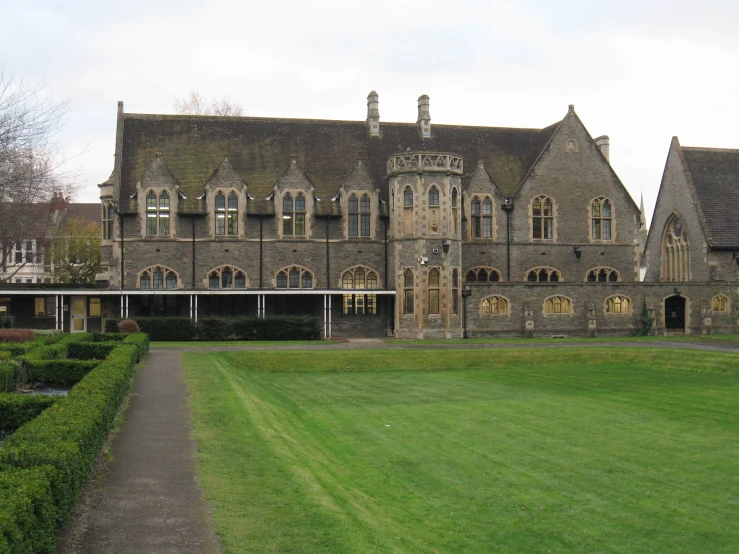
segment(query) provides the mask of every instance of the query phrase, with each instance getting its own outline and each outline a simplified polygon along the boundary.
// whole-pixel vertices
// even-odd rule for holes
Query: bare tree
[[[182,115],[205,115],[228,116],[243,116],[243,108],[238,104],[226,97],[209,101],[197,91],[191,90],[189,96],[185,98],[175,100],[174,107],[176,113]]]
[[[51,96],[44,94],[44,83],[33,84],[17,81],[0,74],[0,243],[2,247],[3,261],[15,242],[28,238],[35,238],[38,231],[38,222],[34,216],[37,210],[33,205],[50,199],[55,190],[67,194],[70,190],[69,175],[65,175],[59,170],[66,161],[62,148],[52,140],[63,124],[67,111],[67,102],[56,102]]]

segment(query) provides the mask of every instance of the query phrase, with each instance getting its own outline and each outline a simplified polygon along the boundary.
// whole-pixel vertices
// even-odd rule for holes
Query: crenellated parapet
[[[416,173],[420,172],[437,173],[445,173],[459,176],[463,175],[463,157],[449,153],[427,152],[407,152],[393,155],[387,160],[387,174],[390,176],[405,173]]]

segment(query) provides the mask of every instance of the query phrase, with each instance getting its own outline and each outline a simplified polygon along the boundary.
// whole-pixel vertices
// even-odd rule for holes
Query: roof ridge
[[[684,146],[680,145],[683,150],[698,151],[720,152],[733,153],[739,153],[739,149],[735,149],[714,147],[700,147]]]

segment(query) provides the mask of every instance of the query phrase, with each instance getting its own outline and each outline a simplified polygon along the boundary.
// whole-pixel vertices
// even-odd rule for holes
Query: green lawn
[[[201,483],[214,510],[215,526],[227,552],[712,552],[739,552],[739,356],[734,354],[647,349],[598,348],[555,350],[384,350],[185,353],[186,376],[191,390]]]

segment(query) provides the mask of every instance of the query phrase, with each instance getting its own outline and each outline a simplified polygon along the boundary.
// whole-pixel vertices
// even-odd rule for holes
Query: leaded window
[[[208,287],[211,289],[246,289],[246,272],[237,267],[228,265],[224,265],[210,271],[208,275]]]
[[[404,289],[404,314],[409,315],[414,314],[414,274],[412,269],[409,268],[404,271],[403,279]]]
[[[493,295],[483,299],[481,303],[481,315],[509,315],[509,302],[507,298],[499,295]]]
[[[532,238],[549,240],[553,239],[554,217],[554,206],[553,202],[549,197],[543,196],[538,196],[532,202]]]
[[[351,194],[349,198],[348,206],[349,214],[349,236],[358,236],[359,232],[359,202],[357,197],[355,194]]]
[[[459,270],[455,267],[452,272],[452,312],[455,316],[459,314]]]
[[[548,315],[566,315],[571,314],[571,302],[569,298],[562,296],[553,296],[546,299],[544,303],[544,313]]]
[[[547,267],[538,267],[530,270],[527,274],[526,280],[529,282],[559,282],[561,279],[559,271],[555,269]]]
[[[370,198],[368,194],[364,194],[360,201],[360,235],[364,237],[369,237],[371,232],[371,217]]]
[[[142,271],[139,275],[138,280],[140,289],[145,290],[162,290],[164,289],[173,290],[178,288],[178,276],[176,272],[164,266],[152,266]]]
[[[727,296],[723,295],[717,295],[712,298],[711,307],[713,312],[727,313],[729,310],[729,300]]]
[[[588,270],[586,277],[586,282],[617,282],[620,278],[618,270],[608,267],[599,267]]]
[[[440,273],[438,269],[434,268],[429,270],[428,279],[428,313],[431,315],[436,315],[440,314]]]
[[[592,235],[592,240],[612,240],[612,208],[610,200],[603,198],[594,199],[591,205],[591,213]]]
[[[500,271],[491,267],[475,267],[468,270],[465,279],[468,282],[500,282]]]
[[[630,314],[632,310],[632,304],[630,298],[622,295],[615,295],[606,299],[606,314]]]
[[[429,206],[432,207],[439,207],[439,190],[436,186],[432,186],[429,190],[428,196]]]
[[[342,288],[347,289],[378,289],[378,275],[374,270],[361,266],[356,266],[345,271],[342,275]],[[377,294],[343,294],[343,315],[361,315],[365,314],[372,315],[377,313]]]
[[[170,199],[169,195],[166,191],[162,191],[158,196],[154,191],[149,191],[146,197],[146,234],[151,236],[160,235],[170,235]]]
[[[289,288],[296,289],[300,288],[307,289],[313,288],[313,274],[307,269],[300,266],[292,266],[281,269],[276,275],[276,284],[277,288]]]
[[[291,193],[287,192],[283,197],[283,236],[305,236],[305,231],[306,207],[304,194],[299,192],[293,200]]]

